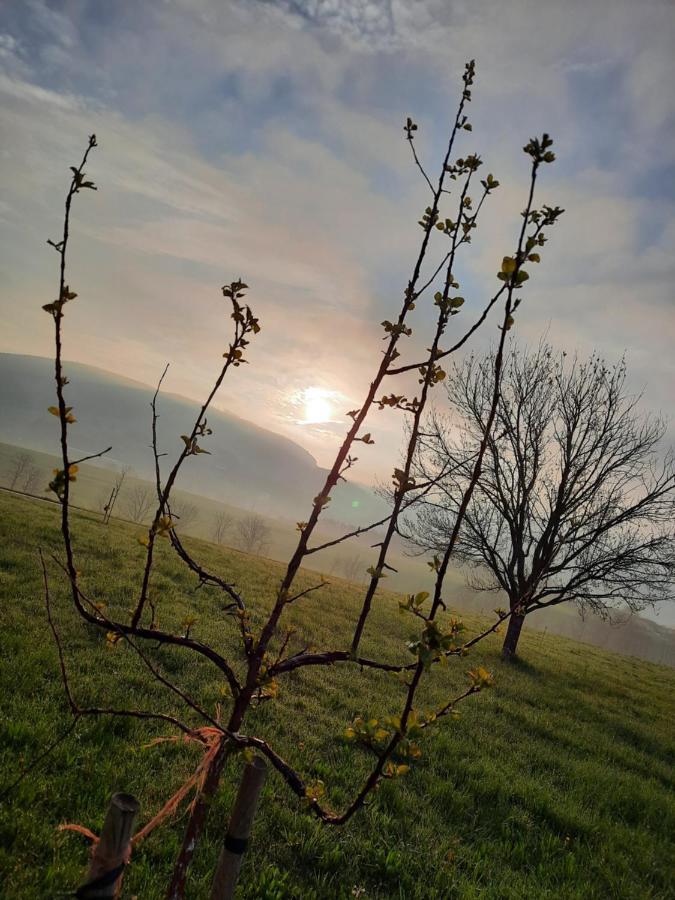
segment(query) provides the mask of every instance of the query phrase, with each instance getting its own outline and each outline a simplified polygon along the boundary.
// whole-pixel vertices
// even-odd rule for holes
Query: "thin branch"
[[[210,660],[225,676],[232,692],[235,697],[240,693],[241,687],[232,668],[223,657],[209,646],[190,638],[154,629],[138,628],[119,622],[110,619],[104,615],[96,604],[85,595],[79,585],[75,585],[78,610],[86,620],[100,628],[105,628],[127,639],[131,636],[147,640],[181,647],[192,650]],[[67,569],[56,556],[52,555],[52,558],[67,575]],[[143,654],[135,643],[130,643],[135,650],[143,659]],[[212,718],[203,710],[198,711],[210,722]],[[171,690],[180,690],[171,686]]]
[[[356,529],[342,535],[337,538],[306,549],[306,556],[339,544],[353,537],[359,536],[380,526],[389,521],[392,513],[388,513],[385,517],[367,526],[360,526]],[[403,512],[418,501],[423,496],[435,486],[435,482],[430,482],[426,485],[416,485],[417,491],[421,490],[421,493],[416,493],[414,498],[402,504],[399,512]]]
[[[158,415],[156,406],[159,393],[170,364],[167,363],[159,380],[151,402],[152,416],[152,426],[151,430],[152,436],[152,441],[151,445],[153,453],[155,472],[155,484],[158,501],[161,506],[162,500],[162,495],[161,472],[159,458],[157,432],[157,423]]]
[[[112,450],[112,445],[107,448],[99,452],[85,456],[71,462],[71,466],[74,465],[78,465],[86,461],[93,459],[99,458],[107,454]]]
[[[289,597],[285,602],[289,604],[304,597],[321,589],[327,586],[330,583],[326,581],[322,581],[321,583],[311,586]]]
[[[201,584],[210,584],[218,587],[226,593],[233,602],[233,606],[239,611],[239,623],[243,647],[247,657],[253,650],[253,641],[246,620],[246,605],[239,591],[235,589],[234,585],[207,571],[188,553],[175,530],[171,529],[169,535],[172,546],[179,556],[198,577]]]
[[[423,167],[418,157],[414,144],[414,140],[410,132],[408,132],[407,140],[411,149],[414,161],[427,184],[433,196],[435,196],[436,192],[434,187],[431,181]]]

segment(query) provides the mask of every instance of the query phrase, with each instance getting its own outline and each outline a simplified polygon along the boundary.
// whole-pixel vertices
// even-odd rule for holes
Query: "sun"
[[[333,407],[330,399],[333,395],[333,392],[314,387],[309,387],[303,392],[302,401],[304,408],[304,418],[301,420],[302,424],[318,424],[332,421],[333,415]]]

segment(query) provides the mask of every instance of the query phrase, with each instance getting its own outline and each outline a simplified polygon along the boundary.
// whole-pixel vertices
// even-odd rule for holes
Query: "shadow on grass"
[[[507,659],[499,654],[498,660],[499,664],[507,671],[519,672],[533,678],[540,680],[545,676],[544,670],[537,667],[530,661],[519,656],[515,656]]]

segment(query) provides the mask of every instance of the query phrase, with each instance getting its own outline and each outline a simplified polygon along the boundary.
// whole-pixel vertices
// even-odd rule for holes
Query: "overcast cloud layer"
[[[408,114],[419,123],[419,150],[431,170],[441,155],[465,59],[477,58],[471,134],[466,134],[457,155],[478,151],[501,183],[458,273],[467,303],[453,323],[469,323],[494,289],[501,257],[512,250],[527,185],[527,161],[521,150],[528,137],[548,130],[556,140],[557,163],[545,170],[538,199],[567,209],[533,275],[513,333],[534,341],[546,330],[553,344],[586,353],[594,348],[611,360],[627,351],[632,384],[645,390],[648,405],[672,414],[675,200],[675,8],[670,0],[592,0],[495,2],[336,0],[114,2],[4,2],[0,16],[0,96],[2,119],[0,229],[2,327],[0,350],[50,355],[52,323],[39,307],[54,297],[57,259],[44,240],[58,235],[69,166],[77,161],[90,131],[100,139],[88,170],[100,189],[77,200],[69,281],[80,296],[68,310],[66,356],[153,384],[169,360],[168,389],[197,399],[204,396],[228,342],[228,320],[219,285],[240,275],[251,285],[250,301],[264,326],[249,355],[251,366],[239,368],[219,399],[220,406],[294,438],[326,464],[344,425],[298,425],[294,397],[309,386],[330,390],[340,411],[358,405],[379,360],[382,318],[396,314],[421,232],[416,222],[429,199],[409,158],[401,127]],[[399,447],[395,415],[380,414],[376,446],[361,452],[363,480],[394,461]],[[432,311],[419,308],[408,348],[411,360],[427,344]],[[475,347],[497,336],[493,320]]]

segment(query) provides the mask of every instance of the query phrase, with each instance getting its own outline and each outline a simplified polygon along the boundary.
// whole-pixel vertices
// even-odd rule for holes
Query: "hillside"
[[[561,605],[528,617],[526,628],[540,632],[564,635],[612,651],[675,667],[675,631],[642,616],[620,616],[613,625],[592,614],[581,617],[573,605]],[[343,576],[355,582],[365,581],[367,568],[372,560],[372,545],[379,537],[375,530],[316,554],[312,560],[312,567],[330,576]],[[216,518],[224,514],[231,522],[221,543],[239,547],[238,522],[247,516],[246,509],[208,497],[177,490],[174,499],[192,507],[196,517],[182,530],[188,534],[212,541]],[[99,511],[108,498],[117,473],[109,467],[93,464],[82,464],[73,488],[73,502],[79,507]],[[406,556],[399,540],[395,545],[389,561],[398,571],[389,575],[388,585],[394,590],[405,592],[431,588],[431,580],[425,559]],[[450,602],[464,611],[490,613],[501,601],[499,595],[478,593],[467,586],[464,571],[451,569],[446,582]],[[268,536],[262,555],[281,562],[288,559],[298,541],[295,523],[286,517],[262,514]],[[137,488],[152,498],[153,488],[148,482],[128,474],[114,512],[117,518],[130,519],[128,503],[130,497]],[[46,487],[51,470],[58,465],[58,458],[50,454],[29,451],[33,464],[40,474],[34,493],[51,496]],[[0,486],[9,486],[14,462],[25,449],[0,443]],[[315,534],[317,543],[331,540],[345,532],[345,526],[327,519]]]
[[[423,755],[406,777],[384,784],[371,805],[342,830],[329,829],[307,815],[273,773],[268,779],[243,871],[240,898],[253,900],[404,898],[408,900],[522,900],[526,898],[569,900],[665,900],[672,895],[672,835],[675,830],[673,716],[674,672],[666,668],[613,655],[566,639],[526,631],[519,665],[503,665],[498,658],[499,637],[486,641],[467,658],[436,670],[420,703],[431,710],[466,684],[466,669],[480,663],[494,672],[496,687],[464,703],[459,721],[445,721],[423,739]],[[73,890],[86,866],[87,848],[81,836],[56,831],[60,822],[75,822],[97,830],[110,792],[125,788],[140,797],[144,824],[193,769],[198,756],[180,742],[146,746],[167,727],[126,720],[84,720],[12,794],[0,810],[0,877],[5,897],[20,900],[57,896]],[[45,620],[37,547],[60,552],[56,506],[0,493],[0,626],[3,635],[0,758],[3,791],[69,724],[56,655]],[[285,680],[277,701],[262,706],[246,726],[260,732],[307,777],[326,781],[328,803],[343,808],[372,762],[340,737],[352,717],[393,711],[404,688],[394,679],[337,666]],[[143,667],[127,647],[106,645],[105,635],[82,625],[72,612],[57,568],[49,563],[54,612],[63,639],[74,688],[81,704],[154,707],[168,713],[180,711],[172,698],[147,685]],[[117,614],[128,606],[143,555],[134,526],[115,521],[105,529],[91,513],[73,515],[77,557],[86,591]],[[197,611],[191,634],[231,651],[233,630],[210,589],[199,590],[164,544],[155,581],[162,597],[159,612],[164,628],[179,630],[190,608]],[[334,583],[289,610],[298,645],[310,640],[318,646],[343,644],[358,603],[357,591],[345,581]],[[180,817],[136,848],[125,884],[125,896],[159,900],[185,820]],[[268,604],[281,570],[277,564],[193,540],[194,549],[209,567],[234,577],[247,597]],[[227,773],[192,873],[189,897],[204,899],[241,765],[237,761]],[[166,672],[212,711],[228,698],[213,670],[179,652],[151,651]],[[400,659],[411,632],[391,593],[379,593],[363,650]],[[469,635],[480,627],[480,617],[465,617]]]
[[[306,510],[326,476],[310,454],[292,441],[233,415],[214,409],[207,418],[214,433],[208,439],[209,456],[201,456],[196,464],[185,466],[181,474],[181,488],[213,499],[270,514],[295,518],[298,510]],[[69,362],[69,401],[77,412],[78,423],[71,435],[72,455],[83,456],[113,446],[104,463],[112,467],[130,466],[138,477],[153,479],[153,458],[149,447],[151,418],[150,403],[155,388],[91,367]],[[54,397],[53,361],[47,358],[0,353],[0,382],[4,386],[0,399],[0,441],[47,453],[55,451],[57,436],[55,420],[45,412]],[[158,429],[160,448],[175,457],[181,447],[180,435],[191,429],[200,406],[195,402],[173,395],[160,395]],[[384,515],[385,505],[373,493],[356,484],[341,483],[335,491],[331,507],[331,518],[349,523],[373,520]]]

